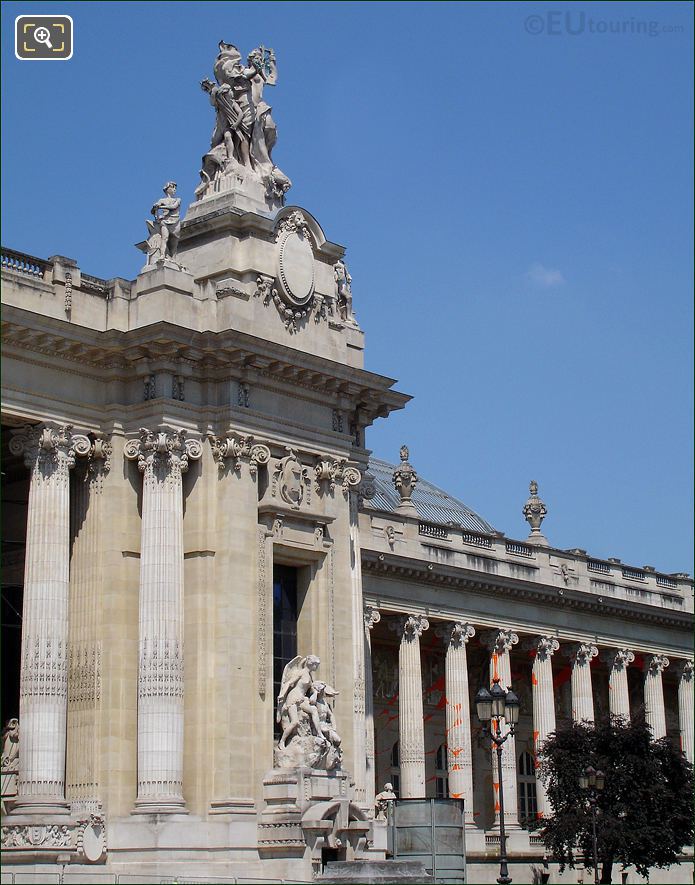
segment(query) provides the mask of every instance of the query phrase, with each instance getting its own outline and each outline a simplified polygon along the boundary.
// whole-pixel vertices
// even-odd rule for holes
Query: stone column
[[[364,637],[365,725],[366,761],[366,794],[365,803],[368,808],[373,809],[376,791],[375,779],[376,775],[373,697],[373,682],[371,648],[371,629],[382,619],[378,610],[370,606],[364,606]]]
[[[68,813],[65,793],[68,615],[70,538],[69,529],[69,471],[74,466],[76,455],[86,455],[91,447],[87,436],[72,433],[72,425],[52,425],[28,426],[16,432],[9,442],[10,451],[16,455],[23,454],[31,475],[28,503],[20,681],[20,705],[21,743],[16,811],[20,813]]]
[[[137,461],[143,480],[140,575],[138,709],[138,784],[135,811],[145,813],[185,812],[183,794],[183,694],[184,676],[183,635],[183,514],[182,475],[188,468],[188,461],[202,456],[202,446],[198,440],[186,440],[184,431],[160,426],[157,431],[141,430],[139,439],[130,440],[125,447],[125,458]]]
[[[73,812],[98,811],[101,807],[99,759],[102,645],[101,640],[101,608],[104,579],[101,539],[105,528],[102,509],[104,480],[111,468],[112,445],[103,434],[96,434],[89,455],[76,469],[71,500],[71,531],[73,539],[70,578],[68,684],[66,791]]]
[[[499,678],[501,687],[506,691],[511,688],[511,669],[509,653],[512,647],[518,643],[518,635],[508,628],[485,632],[480,638],[490,651],[490,688],[495,678]],[[505,742],[502,749],[502,773],[505,804],[505,828],[510,829],[519,829],[517,785],[517,772],[515,738],[511,735]],[[496,748],[493,743],[491,749],[495,815],[493,829],[498,830],[500,825],[499,814],[500,809],[499,796],[499,786],[497,768]],[[503,731],[507,728],[503,719],[500,724]]]
[[[601,660],[607,664],[609,669],[609,711],[612,716],[618,716],[629,721],[630,717],[630,708],[627,675],[627,667],[636,660],[634,654],[630,649],[622,648],[620,649],[608,649],[601,653]]]
[[[559,647],[559,641],[552,636],[540,635],[527,642],[524,646],[535,652],[532,671],[533,733],[534,761],[538,767],[538,756],[544,743],[550,733],[555,731],[556,725],[552,668],[552,656]],[[538,777],[536,781],[537,811],[539,817],[546,817],[552,815],[552,809],[549,803],[544,785]]]
[[[663,671],[669,664],[668,658],[663,655],[657,654],[645,659],[644,689],[645,707],[645,716],[647,724],[651,727],[653,740],[657,740],[666,736],[666,726],[662,676]]]
[[[678,666],[678,690],[679,720],[681,749],[687,759],[692,765],[695,761],[695,723],[693,697],[693,661],[687,660]]]
[[[452,625],[443,625],[437,628],[437,635],[446,641],[445,676],[447,756],[448,776],[448,790],[450,798],[459,798],[464,800],[464,818],[466,827],[475,827],[473,808],[473,790],[470,703],[467,663],[467,641],[475,635],[475,628],[467,622],[456,622]]]
[[[590,661],[599,654],[597,647],[593,644],[580,642],[568,646],[564,651],[565,655],[569,658],[572,664],[571,684],[572,706],[572,719],[576,722],[586,721],[594,723],[594,710]]]
[[[399,731],[401,776],[400,783],[400,798],[425,798],[425,761],[422,682],[419,638],[429,627],[429,622],[424,616],[410,615],[390,623],[390,627],[398,632],[401,637],[399,653]]]

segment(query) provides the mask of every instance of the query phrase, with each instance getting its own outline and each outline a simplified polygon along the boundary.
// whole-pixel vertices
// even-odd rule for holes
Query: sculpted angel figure
[[[320,664],[320,659],[314,655],[305,656],[297,656],[290,661],[284,669],[277,701],[277,722],[282,724],[283,731],[277,747],[284,749],[288,740],[297,730],[302,719],[308,719],[314,734],[320,738],[323,734],[318,708],[311,700],[314,693],[314,683],[313,674]]]
[[[19,754],[19,720],[16,718],[10,718],[3,731],[2,736],[1,765],[2,769],[13,769],[17,767],[17,762]]]

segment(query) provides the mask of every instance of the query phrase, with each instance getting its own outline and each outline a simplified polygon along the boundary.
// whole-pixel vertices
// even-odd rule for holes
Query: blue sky
[[[692,5],[688,3],[549,3],[319,3],[213,2],[3,3],[3,243],[39,256],[68,254],[92,275],[134,277],[143,261],[132,245],[144,237],[144,219],[164,180],[174,178],[187,205],[214,122],[198,83],[210,74],[219,39],[237,44],[244,53],[260,43],[275,47],[280,83],[267,92],[280,133],[274,159],[294,182],[290,200],[315,214],[330,239],[346,245],[357,315],[367,334],[367,368],[395,377],[415,401],[368,432],[368,443],[377,456],[395,461],[404,441],[420,474],[458,496],[511,538],[527,536],[521,510],[533,477],[550,511],[543,528],[552,543],[667,571],[692,570]],[[23,13],[71,13],[76,35],[74,58],[66,62],[20,62],[14,58],[13,19]]]

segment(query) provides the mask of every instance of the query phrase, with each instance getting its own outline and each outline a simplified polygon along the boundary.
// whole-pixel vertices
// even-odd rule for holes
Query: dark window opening
[[[274,698],[279,694],[283,670],[287,663],[297,655],[297,621],[298,611],[297,588],[297,569],[287,566],[275,565],[273,571],[273,614]],[[280,724],[275,721],[275,734],[278,739],[281,733]]]

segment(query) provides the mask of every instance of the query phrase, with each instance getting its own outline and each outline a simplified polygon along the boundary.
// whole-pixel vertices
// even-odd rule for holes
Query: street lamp
[[[579,777],[579,785],[582,790],[588,791],[587,800],[591,809],[592,817],[592,831],[593,853],[594,877],[595,885],[599,885],[598,857],[597,836],[597,806],[598,794],[604,789],[605,783],[605,775],[602,771],[594,769],[592,766],[587,766],[582,772]]]
[[[500,684],[499,678],[495,676],[491,690],[483,687],[478,691],[475,700],[477,715],[483,726],[483,734],[489,734],[497,750],[500,820],[500,875],[497,880],[498,885],[509,885],[512,881],[508,873],[505,824],[504,819],[504,803],[502,765],[502,747],[507,738],[514,735],[519,716],[520,701],[512,690],[505,691]],[[502,736],[501,725],[502,718],[508,724],[508,730]]]

